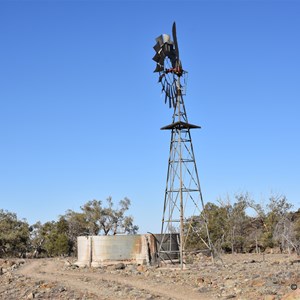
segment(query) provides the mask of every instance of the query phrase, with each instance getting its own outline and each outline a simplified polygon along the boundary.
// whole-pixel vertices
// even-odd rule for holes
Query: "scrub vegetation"
[[[138,226],[134,224],[133,217],[126,215],[131,203],[129,199],[124,197],[115,208],[112,198],[110,196],[106,201],[104,206],[102,201],[96,200],[89,201],[82,206],[80,212],[76,212],[72,210],[68,210],[65,214],[60,216],[57,221],[50,221],[43,224],[40,222],[30,225],[25,219],[19,220],[16,214],[8,211],[0,210],[0,257],[48,257],[64,255],[72,255],[76,254],[77,242],[77,236],[88,235],[104,235],[127,234],[136,234],[138,230]]]
[[[89,201],[80,207],[80,211],[67,210],[65,214],[60,216],[57,221],[50,221],[43,224],[39,221],[31,226],[25,219],[20,220],[15,213],[10,212],[0,209],[0,257],[51,257],[64,255],[69,256],[76,255],[77,245],[77,237],[84,235],[98,235],[137,234],[138,226],[134,224],[133,216],[127,215],[131,203],[128,198],[123,198],[116,206],[110,196],[104,203],[98,200]],[[268,250],[275,249],[284,253],[290,253],[294,252],[300,255],[300,210],[292,211],[292,206],[284,195],[271,195],[266,205],[258,203],[251,198],[248,193],[236,195],[233,202],[229,197],[225,199],[220,199],[215,203],[207,203],[202,213],[205,214],[211,239],[216,255],[224,253],[260,253]],[[188,250],[195,251],[206,249],[205,241],[207,241],[206,231],[204,229],[202,216],[195,216],[193,220],[193,230],[189,231],[189,241],[187,246]]]
[[[267,249],[277,248],[280,252],[284,252],[288,253],[295,252],[300,256],[300,209],[291,212],[292,206],[284,195],[274,195],[270,196],[266,205],[255,202],[248,193],[236,195],[233,203],[230,198],[217,200],[218,204],[208,202],[201,214],[205,214],[205,218],[199,217],[193,218],[193,229],[191,238],[188,246],[190,250],[198,250],[207,248],[204,243],[207,239],[207,235],[201,220],[206,219],[208,223],[208,227],[211,241],[214,247],[214,251],[218,253],[258,253],[263,252]],[[203,237],[203,240],[198,237]]]

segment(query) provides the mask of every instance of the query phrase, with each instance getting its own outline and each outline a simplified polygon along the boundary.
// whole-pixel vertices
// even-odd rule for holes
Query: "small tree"
[[[1,209],[0,212],[0,256],[23,256],[25,253],[29,244],[29,226],[26,220],[19,220],[16,214]]]
[[[31,243],[33,251],[33,258],[41,255],[45,255],[49,257],[54,256],[64,255],[68,255],[71,253],[72,247],[71,249],[72,244],[71,244],[67,234],[68,228],[65,220],[61,217],[58,222],[51,221],[44,224],[38,222],[32,226],[31,239]]]
[[[113,207],[114,206],[111,196],[106,200],[107,204],[107,207],[102,207],[102,202],[95,200],[89,201],[81,207],[84,216],[88,225],[90,234],[97,235],[102,232],[106,235],[112,234],[115,235],[118,233],[136,234],[138,230],[138,226],[133,224],[133,217],[125,215],[129,208],[131,203],[129,199],[125,197],[123,200],[119,201],[118,206],[115,210]]]
[[[246,215],[247,201],[250,195],[246,194],[239,194],[235,196],[235,203],[231,204],[229,196],[225,202],[221,199],[217,200],[225,211],[225,215],[223,228],[224,228],[223,248],[226,252],[230,248],[232,253],[236,252],[242,252],[245,250],[246,240],[246,231],[250,222],[250,218]]]
[[[288,213],[292,206],[284,195],[273,195],[269,198],[269,202],[267,206],[268,212],[265,219],[265,231],[263,236],[265,245],[271,247],[280,246],[282,250],[287,247],[290,245],[285,243],[285,235],[287,238],[287,232],[291,231],[290,222],[288,218]]]
[[[80,236],[89,235],[90,233],[89,225],[86,219],[86,217],[84,213],[80,213],[72,211],[73,210],[68,210],[65,215],[61,216],[62,217],[60,218],[65,220],[67,224],[67,230],[66,234],[68,238],[70,245],[70,251],[76,254],[77,250],[77,237]]]
[[[295,214],[295,215],[299,215],[299,217],[295,219],[294,218],[293,227],[293,239],[295,247],[294,248],[296,251],[297,255],[300,255],[300,208]]]

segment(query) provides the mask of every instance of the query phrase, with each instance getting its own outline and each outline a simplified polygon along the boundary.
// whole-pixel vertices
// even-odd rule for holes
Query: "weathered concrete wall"
[[[77,238],[78,246],[78,260],[76,264],[80,266],[95,266],[95,267],[108,262],[119,261],[132,261],[139,264],[150,264],[155,262],[157,255],[157,249],[155,239],[152,235],[148,234],[143,235],[126,235],[104,236],[81,236]]]
[[[80,266],[90,266],[91,264],[91,251],[92,237],[90,236],[80,236],[78,237],[77,238],[77,252],[78,258],[77,265]]]

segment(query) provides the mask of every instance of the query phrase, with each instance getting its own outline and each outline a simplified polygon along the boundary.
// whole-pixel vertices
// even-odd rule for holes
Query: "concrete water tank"
[[[78,260],[76,264],[79,266],[98,266],[106,262],[128,261],[132,261],[139,264],[150,264],[154,262],[156,258],[156,242],[152,235],[116,235],[114,236],[100,236],[78,237],[77,241],[78,243]]]
[[[92,244],[93,262],[117,261],[124,260],[132,260],[136,259],[137,254],[143,254],[143,243],[141,235],[128,235],[120,236],[122,235],[117,235],[113,236],[93,236]],[[140,259],[146,259],[146,252],[144,255],[140,255]]]

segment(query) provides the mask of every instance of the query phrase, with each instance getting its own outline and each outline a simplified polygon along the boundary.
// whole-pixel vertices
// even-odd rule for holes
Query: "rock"
[[[43,280],[37,280],[39,281],[35,281],[35,285],[40,286],[44,284],[46,282]]]
[[[126,267],[127,270],[131,272],[136,270],[136,266],[132,264],[128,264]]]
[[[66,288],[62,286],[63,287],[59,287],[58,292],[62,293],[62,292],[66,291]]]
[[[232,287],[236,286],[236,284],[235,280],[229,279],[230,280],[226,280],[224,283],[224,285],[228,288],[234,288]]]
[[[133,288],[129,286],[126,286],[124,290],[125,293],[128,293],[133,290]]]
[[[121,291],[121,287],[120,286],[116,286],[113,288],[114,292],[116,292]]]
[[[200,277],[196,278],[196,284],[198,285],[202,285],[204,282],[205,281],[203,277]]]
[[[275,284],[279,284],[279,282],[278,278],[274,277],[273,279],[272,277],[272,283]]]
[[[236,295],[234,294],[228,294],[230,295],[226,295],[225,298],[226,299],[231,299],[236,298]]]
[[[71,267],[71,269],[78,269],[80,267],[77,265],[73,264],[69,267]]]
[[[277,288],[275,287],[271,288],[266,288],[264,292],[265,294],[276,295],[277,295]]]
[[[138,272],[146,272],[148,270],[146,266],[144,265],[138,265],[136,269]]]
[[[31,292],[32,293],[28,294],[27,299],[34,299],[35,298],[35,294]]]
[[[6,260],[5,263],[6,267],[11,267],[16,264],[16,262],[12,260]]]
[[[124,267],[126,267],[124,263],[116,263],[118,264],[114,265],[114,269],[117,270],[121,270],[126,268]]]
[[[73,264],[69,261],[67,259],[64,264],[64,266],[69,267]]]
[[[261,279],[256,279],[252,281],[251,286],[254,287],[260,287],[265,286],[265,281]]]
[[[3,275],[3,270],[1,266],[0,269],[0,276]]]
[[[25,262],[25,259],[20,259],[18,262],[19,265],[25,264],[26,260]]]
[[[210,291],[210,289],[206,287],[202,287],[196,290],[200,293],[206,293]]]

